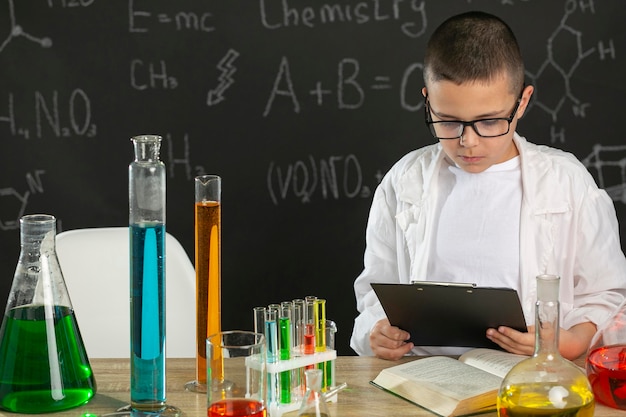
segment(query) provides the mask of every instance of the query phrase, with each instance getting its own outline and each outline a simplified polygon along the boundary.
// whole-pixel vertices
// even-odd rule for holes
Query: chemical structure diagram
[[[0,188],[0,231],[12,230],[19,229],[19,219],[24,215],[29,198],[34,194],[43,193],[44,189],[42,177],[45,175],[45,170],[38,169],[26,174],[26,178],[27,189],[19,190],[13,187]]]
[[[551,116],[553,122],[558,121],[558,115],[568,101],[572,103],[572,110],[577,117],[585,117],[585,112],[590,103],[583,103],[572,91],[571,80],[574,73],[581,63],[592,54],[597,52],[601,61],[610,57],[615,59],[615,50],[612,38],[608,43],[607,47],[603,41],[598,41],[598,47],[592,47],[587,49],[583,48],[583,33],[567,24],[568,18],[577,11],[595,13],[595,8],[593,0],[584,1],[580,0],[566,0],[564,14],[559,24],[547,40],[546,53],[546,58],[534,74],[527,70],[526,74],[536,87],[534,98],[531,104]],[[555,78],[562,84],[563,91],[560,97],[542,97],[543,90],[542,85]],[[573,58],[565,56],[559,53],[560,47],[556,48],[557,43],[562,46],[569,44],[565,49],[577,52]],[[564,131],[556,132],[553,128],[552,135],[552,142],[565,142]],[[550,81],[552,91],[555,90],[554,82]]]
[[[29,197],[34,193],[39,193],[43,192],[41,177],[46,171],[36,169],[35,173],[26,173],[26,180],[29,189],[25,191],[21,192],[12,187],[0,188],[0,206],[3,208],[0,214],[0,231],[19,229],[19,218],[24,214]],[[52,40],[47,37],[38,38],[25,31],[18,23],[15,13],[14,0],[7,0],[9,14],[10,28],[9,33],[5,39],[0,44],[0,54],[16,38],[22,37],[43,47],[47,48],[52,46]]]
[[[28,40],[38,44],[43,47],[47,48],[52,46],[52,40],[47,37],[43,37],[39,38],[32,35],[24,30],[21,25],[18,24],[15,14],[14,0],[7,0],[8,4],[9,15],[10,21],[10,28],[8,36],[5,39],[0,45],[0,54],[10,43],[10,42],[17,38],[22,37],[26,38]]]
[[[553,122],[557,122],[559,114],[567,103],[571,103],[574,115],[584,119],[586,110],[589,105],[576,96],[572,90],[571,80],[574,73],[583,61],[596,53],[600,60],[615,59],[616,53],[612,38],[607,42],[600,40],[596,47],[583,48],[583,33],[567,23],[570,16],[576,12],[589,13],[595,13],[595,6],[593,0],[566,0],[564,14],[559,24],[551,34],[547,41],[546,52],[546,58],[536,71],[532,73],[527,70],[526,74],[536,87],[534,100],[530,103],[550,116]],[[626,205],[626,146],[606,146],[597,144],[591,153],[581,162],[594,173],[599,186],[605,189],[614,201],[620,201]],[[550,78],[550,91],[555,91],[554,79],[558,79],[563,88],[561,96],[546,97],[542,95],[543,90],[542,85],[546,85]],[[553,126],[551,130],[551,142],[565,142],[565,133],[563,128],[557,131]],[[609,171],[616,172],[621,180],[621,184],[609,184],[607,180]],[[568,45],[567,50],[575,51],[574,56],[569,58],[559,54],[562,45]]]
[[[626,145],[618,146],[605,146],[598,144],[594,146],[592,153],[587,156],[582,162],[589,169],[596,174],[599,188],[604,188],[611,198],[615,201],[620,201],[626,205]],[[605,174],[610,171],[616,171],[621,180],[621,184],[606,184]]]

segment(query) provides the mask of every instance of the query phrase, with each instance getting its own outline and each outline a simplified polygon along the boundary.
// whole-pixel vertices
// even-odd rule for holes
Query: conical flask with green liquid
[[[84,346],[55,250],[56,220],[54,216],[41,214],[23,216],[20,220],[21,251],[0,330],[0,410],[22,413],[44,413],[64,410],[79,406],[89,401],[96,393],[96,382]]]

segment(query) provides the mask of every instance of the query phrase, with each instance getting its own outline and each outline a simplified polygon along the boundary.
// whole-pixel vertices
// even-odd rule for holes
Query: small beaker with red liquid
[[[616,312],[605,324],[601,325],[591,342],[586,361],[586,371],[596,399],[608,406],[619,409],[626,409],[626,304],[622,304]]]
[[[268,391],[267,357],[266,340],[264,334],[245,331],[223,331],[210,336],[206,339],[207,359],[207,417],[267,417]]]

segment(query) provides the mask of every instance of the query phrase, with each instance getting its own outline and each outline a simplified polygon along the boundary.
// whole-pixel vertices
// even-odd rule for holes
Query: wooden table
[[[349,387],[339,393],[337,403],[329,403],[329,409],[333,417],[350,417],[433,416],[435,415],[410,403],[374,387],[368,383],[383,369],[398,363],[370,357],[357,357],[348,356],[336,358],[336,383],[347,382]],[[63,417],[86,417],[87,413],[99,415],[111,412],[127,404],[129,400],[129,361],[125,359],[92,359],[91,363],[97,379],[98,391],[90,403],[75,409],[58,413],[46,414],[46,416]],[[186,417],[206,417],[206,395],[185,391],[184,386],[186,382],[195,379],[195,359],[167,359],[167,384],[168,404],[174,405],[180,408]],[[595,416],[626,416],[626,412],[597,404]],[[4,413],[0,412],[1,416],[32,416],[26,414]],[[283,414],[286,417],[296,416],[297,412]],[[416,358],[404,358],[403,361],[412,360]],[[493,412],[484,416],[496,416]]]

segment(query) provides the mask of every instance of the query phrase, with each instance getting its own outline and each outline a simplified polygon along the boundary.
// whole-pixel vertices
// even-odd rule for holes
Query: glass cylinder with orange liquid
[[[195,178],[195,258],[196,280],[196,380],[189,382],[185,387],[191,391],[205,392],[207,383],[206,342],[207,337],[221,331],[221,177],[214,175],[203,175]]]

